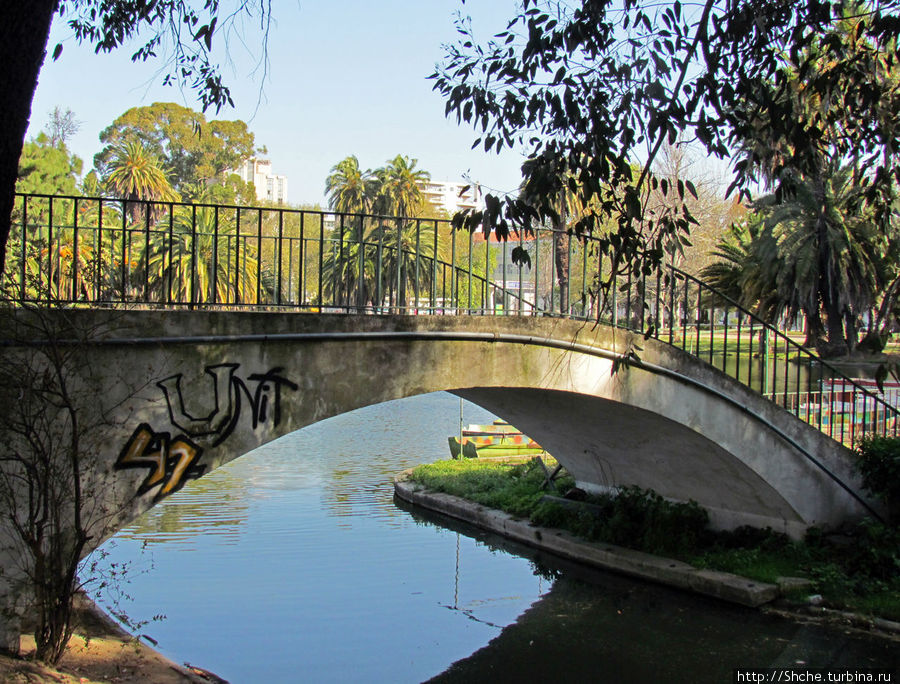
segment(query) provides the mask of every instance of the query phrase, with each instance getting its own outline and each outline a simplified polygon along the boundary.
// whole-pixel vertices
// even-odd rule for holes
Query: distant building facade
[[[451,216],[457,212],[466,209],[479,210],[484,208],[483,194],[481,186],[475,183],[444,181],[434,181],[428,180],[418,184],[426,200],[435,207],[445,211]]]
[[[263,159],[249,159],[235,171],[245,183],[253,183],[256,193],[257,200],[263,200],[283,204],[287,202],[288,183],[286,176],[273,174],[271,161]]]

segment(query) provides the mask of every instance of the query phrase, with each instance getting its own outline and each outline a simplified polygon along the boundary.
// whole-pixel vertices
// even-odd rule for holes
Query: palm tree
[[[326,182],[326,191],[330,208],[343,213],[370,213],[377,193],[376,183],[370,170],[361,171],[356,155],[351,155],[332,167]]]
[[[140,257],[141,268],[147,267],[145,278],[151,293],[158,300],[200,303],[213,301],[226,304],[264,303],[257,300],[257,290],[261,291],[263,301],[270,299],[274,291],[274,279],[266,268],[261,269],[254,240],[236,234],[235,226],[229,215],[217,214],[215,206],[195,206],[180,207],[171,218],[171,240],[169,230],[169,222],[163,219],[151,236],[148,252]]]
[[[375,279],[376,269],[374,260],[375,248],[366,241],[362,215],[349,219],[358,226],[351,225],[348,231],[342,223],[333,233],[322,262],[322,274],[323,288],[330,302],[337,305],[363,307],[373,305],[376,291]]]
[[[340,305],[380,305],[385,293],[396,293],[397,306],[406,306],[409,296],[427,291],[431,285],[436,253],[433,230],[419,230],[419,224],[409,219],[420,215],[426,206],[420,185],[430,179],[430,173],[416,168],[417,160],[398,155],[383,167],[373,172],[361,170],[356,156],[349,156],[334,166],[326,182],[329,207],[343,213],[370,213],[399,217],[399,221],[346,217],[332,236],[332,247],[323,258],[323,279],[326,292],[333,302]]]
[[[785,312],[785,305],[778,293],[777,280],[778,245],[771,227],[767,226],[762,213],[751,213],[742,221],[732,224],[711,255],[717,259],[699,271],[701,279],[717,291],[768,322],[773,323]],[[720,305],[725,302],[713,302]]]
[[[433,224],[420,221],[384,220],[361,231],[357,226],[364,220],[362,216],[348,218],[349,224],[335,229],[330,241],[331,247],[323,257],[323,282],[325,291],[334,304],[344,306],[380,306],[386,298],[405,308],[410,298],[422,297],[429,293],[434,280],[435,262],[437,252]],[[362,231],[363,239],[358,239]]]
[[[126,204],[132,223],[139,221],[140,206],[137,202],[150,200],[166,202],[179,200],[179,195],[172,187],[158,158],[138,141],[128,140],[113,147],[110,165],[112,170],[106,181],[107,187],[113,194],[128,201]]]
[[[848,167],[839,168],[834,161],[822,173],[795,182],[793,196],[772,204],[766,209],[766,223],[772,227],[778,244],[777,279],[779,292],[788,306],[806,312],[813,330],[825,330],[825,339],[818,340],[817,351],[826,356],[852,352],[857,342],[856,322],[859,315],[873,305],[880,284],[879,267],[885,239],[877,230],[871,216],[861,208],[860,190],[853,181],[853,171]]]
[[[556,165],[550,174],[550,181],[558,186],[555,195],[555,200],[547,205],[552,237],[553,264],[556,272],[555,277],[559,290],[559,303],[561,312],[569,312],[569,285],[571,237],[570,223],[578,220],[590,211],[583,200],[584,194],[582,184],[567,171]],[[528,201],[532,201],[527,188],[523,186],[520,190],[520,195]],[[534,165],[534,160],[528,160],[523,165],[523,170]]]
[[[733,226],[728,236],[719,244],[715,253],[719,260],[704,269],[701,275],[707,282],[770,322],[785,314],[792,316],[802,312],[807,322],[807,344],[825,356],[848,353],[856,347],[856,319],[874,304],[878,292],[885,280],[884,256],[887,238],[878,232],[868,212],[860,210],[859,189],[854,183],[852,169],[832,163],[826,174],[792,181],[793,194],[783,199],[768,194],[754,204],[756,212],[745,224]]]
[[[852,352],[856,345],[858,315],[873,306],[887,275],[884,253],[893,241],[894,229],[867,209],[866,190],[868,169],[861,169],[845,150],[847,136],[833,112],[836,102],[823,97],[808,86],[810,81],[828,77],[832,66],[830,53],[812,44],[801,57],[807,69],[802,73],[788,55],[776,81],[760,85],[783,111],[792,112],[795,120],[816,123],[816,136],[801,146],[781,129],[771,127],[767,110],[758,108],[755,98],[748,98],[745,111],[737,110],[739,122],[732,137],[741,150],[741,164],[756,171],[768,188],[776,191],[755,203],[778,245],[773,276],[780,300],[789,311],[804,311],[808,326],[807,338],[821,354],[827,356]],[[844,8],[847,18],[832,30],[827,42],[833,46],[840,44],[847,54],[873,55],[865,31],[859,31],[860,14],[850,5]],[[871,65],[873,80],[896,82],[897,72],[890,60],[877,57]],[[851,84],[837,83],[834,88],[849,102],[854,91]],[[885,168],[892,167],[890,146],[885,144]]]
[[[375,212],[383,215],[409,218],[421,215],[425,205],[425,200],[420,185],[430,180],[430,173],[416,168],[417,160],[398,154],[394,159],[388,161],[386,165],[375,172],[378,185]]]
[[[64,301],[86,298],[94,293],[96,271],[103,271],[103,265],[98,262],[95,251],[96,233],[86,220],[88,203],[74,204],[72,200],[35,197],[27,200],[29,225],[23,226],[24,216],[18,208],[13,216],[14,229],[10,236],[7,267],[4,273],[4,280],[16,281],[19,293],[30,299],[59,299]],[[51,227],[47,203],[52,202],[55,217]],[[22,231],[26,234],[23,255]]]
[[[420,294],[430,286],[436,250],[433,232],[419,230],[420,224],[406,219],[419,216],[424,212],[426,202],[421,186],[431,178],[427,171],[416,168],[417,160],[399,154],[375,172],[378,183],[378,194],[374,209],[381,215],[398,217],[398,221],[383,221],[374,229],[371,239],[378,242],[381,284],[382,292],[396,292],[397,306],[406,307],[409,295]]]
[[[372,237],[380,241],[376,249],[381,256],[381,293],[397,293],[395,301],[399,307],[405,308],[410,300],[422,297],[429,293],[432,285],[437,248],[432,224],[423,224],[418,221],[404,221],[399,219],[392,223],[382,223]]]

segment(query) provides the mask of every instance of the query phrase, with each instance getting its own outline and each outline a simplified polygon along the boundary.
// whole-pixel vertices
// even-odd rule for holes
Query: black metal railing
[[[900,390],[883,395],[872,382],[850,378],[799,344],[797,325],[777,329],[692,276],[670,265],[653,269],[642,263],[611,263],[595,241],[537,227],[530,236],[515,233],[509,242],[499,243],[453,229],[449,220],[362,215],[285,208],[133,201],[93,197],[18,195],[2,284],[15,300],[61,306],[101,306],[284,309],[312,312],[505,315],[549,315],[596,320],[649,335],[687,351],[733,377],[836,440],[854,447],[864,435],[896,435]],[[528,262],[512,263],[513,246],[528,254]]]

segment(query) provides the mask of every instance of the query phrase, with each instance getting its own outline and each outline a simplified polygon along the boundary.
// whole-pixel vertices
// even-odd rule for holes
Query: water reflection
[[[203,666],[234,682],[419,682],[436,676],[443,681],[573,679],[577,675],[638,682],[645,675],[671,674],[692,660],[710,653],[719,674],[739,665],[765,665],[798,639],[798,626],[737,608],[608,576],[586,583],[579,570],[468,527],[400,508],[393,500],[390,479],[397,471],[446,456],[446,437],[459,429],[458,399],[442,393],[377,406],[328,420],[275,442],[188,485],[117,536],[112,561],[140,559],[142,545],[147,541],[155,568],[128,587],[136,602],[126,608],[138,620],[163,612],[169,619],[148,629],[167,656]],[[822,644],[822,651],[847,648],[845,638],[819,630],[807,640]],[[469,405],[465,422],[489,423],[493,416]],[[884,655],[873,645],[872,659]]]
[[[488,644],[433,678],[430,682],[561,681],[715,683],[730,681],[736,667],[795,667],[836,668],[897,667],[898,644],[835,628],[804,624],[738,606],[607,573],[598,572],[475,529],[442,516],[412,511],[415,517],[470,534],[499,549],[531,559],[536,575],[552,578],[547,591]]]
[[[248,516],[250,495],[253,485],[224,467],[191,483],[189,495],[173,497],[152,509],[124,530],[116,537],[121,540],[139,540],[149,545],[173,545],[192,548],[199,534],[218,537],[226,544],[238,544],[240,539],[240,529]]]
[[[158,539],[151,548],[154,571],[136,578],[129,591],[137,600],[128,610],[139,619],[163,612],[169,618],[149,631],[169,657],[201,664],[233,682],[354,681],[423,681],[487,643],[549,588],[545,580],[535,577],[528,561],[495,550],[476,540],[430,525],[420,525],[393,504],[391,477],[401,469],[446,456],[446,437],[459,429],[458,399],[442,393],[388,404],[323,422],[270,445],[188,485],[118,537],[115,561],[138,557],[143,540]],[[493,416],[470,406],[465,420],[488,422]]]

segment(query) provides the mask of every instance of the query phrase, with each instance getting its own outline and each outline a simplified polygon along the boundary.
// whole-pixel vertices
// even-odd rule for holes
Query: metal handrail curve
[[[897,435],[900,386],[877,396],[873,383],[852,378],[734,300],[671,264],[651,269],[642,263],[611,264],[593,237],[579,238],[538,227],[503,244],[455,230],[448,219],[397,217],[269,206],[197,204],[64,195],[18,194],[2,284],[12,300],[55,306],[126,306],[317,311],[542,316],[602,321],[676,346],[724,372],[840,442],[855,448],[866,435]],[[529,254],[530,263],[511,263],[511,245]]]

